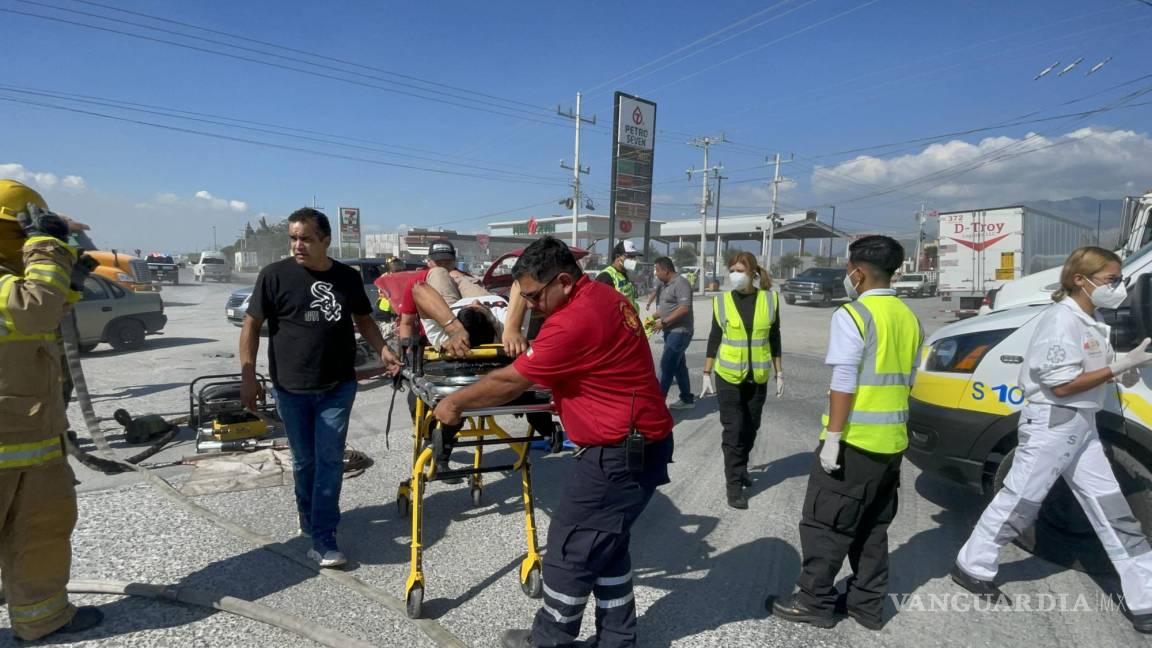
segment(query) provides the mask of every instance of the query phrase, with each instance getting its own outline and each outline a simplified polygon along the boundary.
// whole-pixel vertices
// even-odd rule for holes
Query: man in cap
[[[437,239],[430,244],[427,260],[427,270],[416,277],[417,281],[426,283],[438,292],[449,305],[465,298],[480,298],[490,296],[477,279],[457,269],[456,249],[448,239]],[[420,318],[412,293],[415,282],[407,288],[398,306],[400,318],[398,334],[403,339],[417,334]]]
[[[602,271],[597,277],[597,281],[613,286],[619,292],[627,297],[634,309],[639,312],[637,305],[637,290],[627,274],[636,270],[637,258],[641,255],[631,240],[622,240],[615,245],[613,263]]]
[[[61,389],[59,326],[70,305],[81,297],[73,286],[83,283],[86,267],[76,263],[79,253],[67,244],[69,222],[47,210],[47,204],[37,192],[14,180],[0,180],[0,572],[14,636],[31,641],[53,634],[72,634],[92,628],[103,620],[103,613],[96,606],[73,607],[67,595],[71,556],[70,539],[77,515],[74,475],[67,461],[62,437],[68,426]]]

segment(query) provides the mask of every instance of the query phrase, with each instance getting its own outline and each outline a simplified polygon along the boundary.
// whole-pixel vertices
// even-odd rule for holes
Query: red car
[[[379,288],[381,296],[389,299],[393,312],[397,312],[402,305],[405,298],[410,298],[412,285],[424,277],[424,270],[416,270],[382,275],[374,283]],[[511,271],[516,261],[523,252],[523,248],[519,248],[503,255],[494,261],[481,279],[481,284],[492,293],[507,297],[513,282]],[[570,248],[578,261],[590,254],[586,250],[578,248]]]

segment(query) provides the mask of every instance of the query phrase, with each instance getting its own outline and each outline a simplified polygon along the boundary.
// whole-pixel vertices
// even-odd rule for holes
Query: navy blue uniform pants
[[[626,454],[623,448],[598,446],[588,448],[578,457],[550,526],[543,563],[544,601],[535,618],[532,630],[532,645],[544,647],[570,646],[579,635],[586,604],[594,596],[597,644],[599,648],[612,648],[636,645],[636,619],[629,548],[631,527],[647,505],[657,486],[668,482],[667,465],[671,457],[672,443],[670,438],[646,446],[643,470],[632,472],[626,465]]]

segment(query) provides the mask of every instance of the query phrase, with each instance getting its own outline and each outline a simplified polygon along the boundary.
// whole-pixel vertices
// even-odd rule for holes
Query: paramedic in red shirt
[[[656,376],[653,359],[640,320],[628,299],[609,286],[587,279],[566,244],[548,236],[530,244],[511,271],[528,306],[547,317],[531,348],[513,363],[446,397],[435,407],[434,416],[445,425],[457,425],[464,410],[505,404],[535,384],[548,386],[569,439],[579,447],[569,480],[551,521],[543,564],[544,598],[531,630],[509,630],[502,636],[503,645],[513,647],[572,645],[577,639],[586,602],[593,594],[596,600],[596,635],[599,648],[636,646],[636,622],[629,549],[630,529],[659,485],[669,482],[667,466],[671,456],[673,423]],[[633,425],[643,439],[625,446]],[[634,451],[642,448],[642,459]]]

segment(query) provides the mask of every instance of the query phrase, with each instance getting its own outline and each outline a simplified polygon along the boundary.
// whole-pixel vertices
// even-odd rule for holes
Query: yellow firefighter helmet
[[[48,205],[39,193],[20,182],[9,179],[0,179],[0,219],[15,221],[17,214],[26,210],[28,204],[32,203],[46,210]]]

